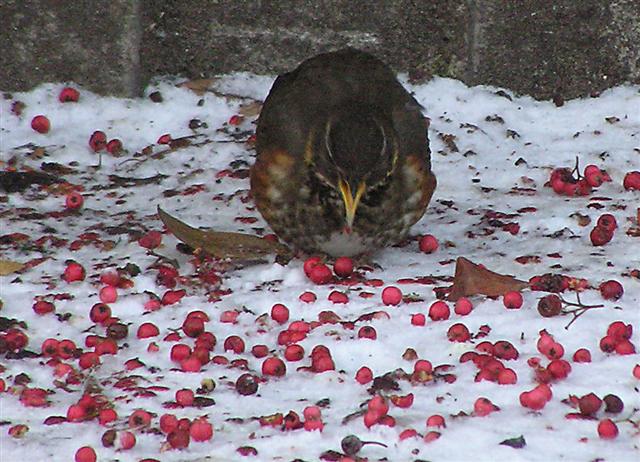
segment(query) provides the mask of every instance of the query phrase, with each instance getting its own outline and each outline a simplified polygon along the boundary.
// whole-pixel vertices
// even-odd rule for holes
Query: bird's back
[[[352,102],[358,102],[357,107],[367,106],[372,107],[382,116],[395,119],[394,125],[410,125],[412,130],[418,129],[424,132],[425,125],[420,106],[398,81],[394,73],[387,65],[371,54],[350,48],[321,54],[302,62],[296,69],[277,78],[263,107],[257,127],[258,153],[266,146],[270,148],[277,146],[293,154],[303,152],[309,129],[327,118],[329,113],[340,107],[350,107]],[[426,133],[419,144],[426,147]],[[406,128],[398,127],[400,137]]]

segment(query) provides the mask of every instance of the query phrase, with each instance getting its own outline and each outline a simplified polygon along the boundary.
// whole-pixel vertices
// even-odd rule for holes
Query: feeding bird
[[[296,249],[308,253],[324,253],[334,256],[351,256],[369,253],[379,248],[396,243],[407,235],[411,226],[422,217],[436,186],[436,176],[431,172],[430,153],[427,133],[428,121],[422,113],[422,107],[397,79],[390,67],[369,53],[350,48],[318,55],[303,62],[293,71],[280,75],[275,81],[265,101],[258,120],[256,134],[256,160],[251,170],[251,191],[258,210],[279,238]]]

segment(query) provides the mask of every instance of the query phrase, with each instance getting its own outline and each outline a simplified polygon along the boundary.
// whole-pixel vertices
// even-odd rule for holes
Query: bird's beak
[[[348,229],[352,227],[355,215],[360,199],[366,188],[365,182],[360,182],[354,195],[348,182],[340,178],[339,187],[345,206],[345,216]]]

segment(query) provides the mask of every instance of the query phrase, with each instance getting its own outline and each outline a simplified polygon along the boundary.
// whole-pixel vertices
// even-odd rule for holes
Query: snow
[[[28,350],[39,352],[45,338],[72,339],[81,349],[88,334],[104,335],[104,328],[91,323],[88,311],[98,300],[102,269],[134,263],[143,270],[110,306],[130,332],[117,354],[101,356],[102,365],[82,373],[82,383],[62,386],[44,358],[1,359],[0,376],[9,388],[18,374],[28,374],[30,387],[51,390],[49,407],[24,407],[19,400],[19,386],[0,394],[0,459],[70,461],[80,446],[94,446],[100,460],[139,461],[146,457],[164,461],[243,460],[235,449],[251,445],[259,452],[252,460],[317,460],[325,450],[340,450],[340,440],[351,433],[389,446],[366,445],[358,454],[370,460],[493,461],[630,461],[639,458],[639,381],[631,374],[639,354],[624,356],[602,352],[597,345],[613,320],[632,324],[635,332],[631,340],[638,348],[640,281],[629,272],[640,267],[640,238],[628,235],[640,206],[640,192],[622,189],[624,173],[640,169],[640,87],[618,86],[595,98],[568,101],[561,107],[483,87],[470,88],[455,80],[436,78],[427,84],[413,85],[402,79],[429,115],[432,163],[439,184],[427,213],[411,232],[415,237],[430,232],[441,242],[435,254],[420,253],[415,238],[405,246],[382,249],[371,258],[380,267],[364,274],[366,279],[382,279],[383,286],[330,284],[318,287],[305,277],[299,258],[284,266],[271,262],[221,272],[223,296],[212,302],[209,286],[194,282],[191,257],[176,250],[177,239],[167,233],[154,255],[136,243],[138,234],[163,228],[155,213],[157,205],[192,226],[260,234],[266,226],[247,197],[248,177],[218,174],[247,168],[253,161],[253,149],[244,142],[254,127],[251,116],[236,128],[226,123],[244,103],[265,97],[274,78],[243,73],[224,77],[215,83],[216,91],[201,95],[166,80],[146,90],[161,92],[163,101],[101,97],[81,89],[80,102],[61,104],[57,98],[62,84],[45,84],[27,93],[15,93],[0,102],[0,160],[2,168],[38,168],[43,161],[70,166],[77,172],[63,175],[67,182],[83,186],[84,206],[79,213],[63,213],[65,195],[61,189],[34,186],[22,192],[0,194],[0,236],[24,232],[32,242],[48,234],[68,241],[62,246],[17,245],[0,240],[0,258],[23,262],[43,256],[46,261],[20,274],[0,276],[2,316],[27,322]],[[565,330],[570,316],[542,318],[535,309],[542,292],[524,291],[524,307],[506,311],[501,301],[475,296],[473,313],[416,327],[410,324],[411,313],[426,312],[436,298],[431,284],[398,284],[400,278],[453,275],[458,256],[464,256],[492,270],[525,279],[551,271],[589,280],[593,288],[580,294],[584,304],[605,304],[604,308],[590,310]],[[251,347],[262,343],[282,359],[284,348],[276,343],[283,328],[267,317],[274,303],[286,304],[291,320],[315,321],[321,311],[331,310],[350,322],[367,313],[386,311],[390,318],[357,322],[354,331],[332,323],[315,327],[301,343],[307,353],[300,363],[288,363],[285,377],[265,379],[254,396],[240,396],[233,386],[242,369],[209,363],[198,373],[183,373],[169,357],[172,344],[162,338],[180,328],[188,312],[201,309],[211,317],[205,328],[219,340],[212,354],[247,360],[250,369],[260,376],[262,360],[251,355]],[[215,428],[214,438],[207,443],[192,442],[187,450],[160,450],[167,437],[151,430],[134,430],[138,444],[126,452],[101,446],[101,435],[108,429],[93,421],[43,426],[46,417],[61,415],[81,397],[87,383],[97,383],[120,417],[108,427],[125,431],[128,417],[136,408],[153,412],[152,429],[164,412],[191,419],[206,415]],[[401,357],[409,347],[436,365],[450,364],[457,381],[416,384],[401,380],[397,395],[415,394],[411,408],[389,407],[397,426],[365,428],[362,417],[341,423],[372,396],[353,377],[364,364],[377,376],[401,368],[411,373],[414,361]],[[572,369],[568,378],[552,383],[553,398],[541,412],[533,412],[519,405],[519,394],[537,385],[527,359],[543,356],[535,349],[539,331],[546,328],[564,347]],[[520,352],[518,360],[504,362],[518,374],[517,385],[475,382],[476,367],[458,358],[482,341],[510,340]],[[553,167],[573,166],[577,155],[581,168],[592,163],[606,170],[613,179],[587,197],[563,198],[544,185]],[[167,289],[156,282],[158,255],[177,261],[186,295],[180,302],[149,313],[143,308],[151,292],[161,297]],[[256,417],[293,410],[301,416],[304,407],[328,399],[322,410],[323,432],[261,427]],[[567,420],[565,414],[576,411],[561,400],[590,393],[619,395],[626,407],[619,416],[598,412],[596,420]],[[179,388],[198,389],[203,378],[212,378],[218,386],[209,395],[217,404],[204,408],[165,408]],[[96,129],[122,141],[127,152],[121,157],[101,154],[101,168],[87,141]],[[588,235],[601,213],[613,213],[619,225],[612,242],[602,247],[592,247]],[[435,413],[445,416],[447,426],[438,440],[428,443],[418,437],[399,442],[398,435],[407,427],[426,434],[426,418]],[[310,350],[321,343],[329,348],[337,369],[319,374],[295,369],[310,365]],[[54,301],[57,314],[69,314],[68,319],[36,315],[31,308],[36,296],[69,293],[72,299]],[[483,324],[491,327],[489,336],[461,344],[447,341],[447,328],[460,321],[474,334]],[[148,146],[157,154],[167,147],[154,144],[166,132],[174,138],[195,135],[191,145],[152,159],[149,154],[135,156]],[[482,219],[488,210],[514,214],[521,231],[514,236]],[[379,293],[390,284],[423,300],[392,307],[383,306]],[[167,386],[149,398],[115,386],[117,379],[139,374],[138,386]],[[609,278],[623,283],[625,295],[618,301],[604,301],[596,287]],[[88,272],[85,281],[68,283],[60,279],[69,258],[81,263]],[[620,435],[612,441],[598,438],[597,421],[607,416],[618,422]],[[485,417],[453,415],[472,412],[476,398],[487,397],[501,409]],[[113,185],[113,175],[136,178],[168,175],[157,182],[129,187]],[[222,351],[228,335],[240,335],[248,345],[245,354]],[[52,130],[44,136],[30,129],[30,120],[40,113],[51,119]],[[137,340],[137,327],[151,321],[161,330],[158,338]],[[100,241],[74,250],[68,246],[87,230],[98,233]],[[349,303],[335,306],[326,298],[333,289],[348,290]],[[579,347],[591,351],[592,363],[574,363],[570,358]],[[377,340],[357,339],[361,325],[371,325],[377,330]],[[527,444],[518,450],[498,443],[523,434]],[[223,310],[240,310],[236,324],[219,322]],[[10,437],[7,430],[18,423],[30,427],[22,438]],[[137,357],[146,367],[127,372],[124,362]],[[318,295],[316,303],[304,303],[297,297],[307,290]],[[27,104],[21,116],[10,113],[16,99]],[[29,143],[47,148],[43,159],[33,155]],[[591,224],[581,227],[574,213],[590,216]],[[519,256],[538,256],[540,262],[518,263]],[[190,130],[191,119],[199,119],[208,126]],[[203,185],[199,193],[183,194],[193,185]],[[440,135],[454,135],[455,150]],[[575,303],[574,292],[562,295]],[[159,351],[147,350],[154,341]]]

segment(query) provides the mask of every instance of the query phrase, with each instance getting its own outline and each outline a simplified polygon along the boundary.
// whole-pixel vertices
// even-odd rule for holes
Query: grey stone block
[[[140,90],[138,49],[139,41],[139,16],[137,0],[50,1],[44,0],[1,0],[0,8],[0,89],[14,91],[27,90],[43,82],[73,81],[98,92],[126,96],[136,94]]]
[[[144,29],[141,56],[144,78],[165,74],[181,74],[186,77],[194,78],[235,71],[249,71],[261,73],[277,73],[291,69],[304,59],[320,52],[349,45],[376,53],[398,71],[412,71],[425,77],[436,74],[461,78],[467,69],[467,25],[469,14],[466,2],[460,0],[431,2],[396,0],[381,2],[364,2],[348,0],[303,1],[289,0],[216,1],[212,0],[159,1],[143,0]]]
[[[546,99],[556,96],[570,98],[587,95],[626,81],[639,82],[640,0],[630,0],[614,2],[604,0],[562,1],[532,0],[520,2],[507,2],[499,0],[478,0],[472,2],[472,66],[468,82],[476,84],[490,84],[509,88],[519,93],[529,94],[537,98]]]

